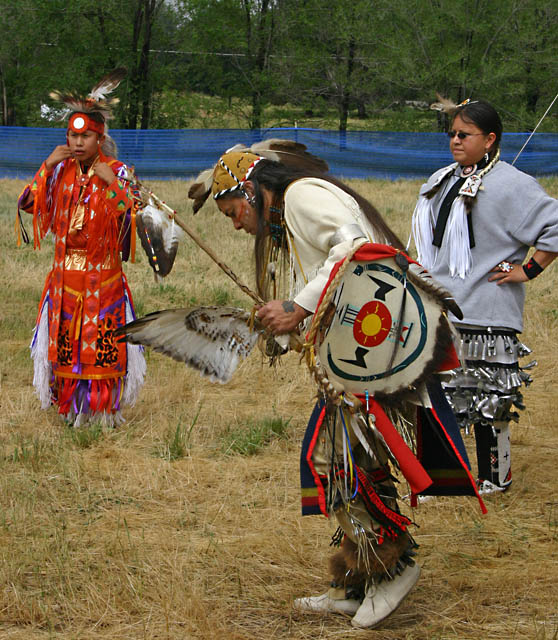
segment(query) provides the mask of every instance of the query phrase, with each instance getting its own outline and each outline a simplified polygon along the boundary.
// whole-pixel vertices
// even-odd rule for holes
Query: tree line
[[[350,117],[365,119],[370,113],[404,104],[425,105],[435,100],[437,92],[458,102],[468,97],[482,97],[494,103],[505,118],[508,131],[532,129],[556,93],[558,72],[558,3],[554,0],[317,0],[0,0],[0,125],[46,126],[39,113],[52,89],[75,89],[85,93],[104,73],[118,66],[126,66],[129,75],[117,92],[121,100],[113,127],[136,129],[188,127],[191,113],[205,109],[199,96],[217,97],[220,111],[236,109],[242,127],[258,129],[270,125],[269,109],[289,106],[306,116],[330,110],[340,131],[350,128]],[[544,123],[547,130],[555,128],[557,120],[552,117]]]

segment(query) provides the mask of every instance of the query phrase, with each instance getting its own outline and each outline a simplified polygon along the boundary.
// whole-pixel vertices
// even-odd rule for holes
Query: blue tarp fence
[[[332,174],[347,178],[424,178],[439,168],[452,162],[447,137],[442,133],[366,132],[342,132],[327,130],[296,128],[278,128],[261,130],[204,129],[150,130],[110,130],[119,148],[118,158],[127,164],[135,166],[137,175],[143,180],[189,179],[211,166],[224,151],[237,143],[251,144],[269,138],[291,139],[305,144],[311,152],[325,159],[328,163]],[[65,143],[65,128],[0,127],[0,178],[30,178],[56,145]],[[534,176],[558,174],[558,133],[535,134],[515,164],[518,168]],[[528,133],[507,133],[502,138],[502,158],[510,163],[528,138]]]

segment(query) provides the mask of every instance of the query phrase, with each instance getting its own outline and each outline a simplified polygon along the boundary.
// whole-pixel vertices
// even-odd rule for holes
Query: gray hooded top
[[[558,252],[558,201],[550,197],[535,179],[500,160],[482,179],[482,185],[474,201],[471,214],[475,245],[471,250],[473,264],[471,272],[463,278],[450,276],[448,265],[438,257],[431,271],[432,275],[452,293],[463,311],[464,319],[460,322],[452,318],[457,324],[468,324],[486,327],[503,327],[523,331],[524,283],[509,283],[501,285],[487,281],[492,269],[502,261],[522,264],[530,247],[551,252]],[[432,209],[435,213],[434,226],[441,205],[447,193],[459,176],[459,166],[432,199]],[[439,174],[446,169],[441,169],[432,175],[421,188],[422,195],[431,188]]]

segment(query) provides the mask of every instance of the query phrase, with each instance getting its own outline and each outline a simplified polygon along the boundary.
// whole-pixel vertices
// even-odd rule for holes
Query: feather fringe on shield
[[[288,166],[314,173],[322,174],[328,172],[329,168],[326,162],[320,158],[308,152],[306,145],[293,141],[273,138],[256,143],[249,147],[242,144],[238,144],[228,149],[226,153],[245,151]],[[189,189],[188,197],[193,200],[193,212],[196,213],[203,205],[209,196],[212,187],[214,167],[201,172]]]
[[[202,376],[207,377],[213,382],[225,383],[229,381],[241,360],[248,356],[256,342],[261,330],[251,330],[251,314],[243,309],[223,307],[200,307],[191,309],[163,310],[149,314],[116,330],[114,336],[123,337],[129,342],[149,346],[158,351],[197,370]]]
[[[425,291],[438,301],[444,308],[454,314],[459,320],[463,320],[463,314],[459,306],[451,294],[443,285],[433,278],[431,274],[421,265],[414,263],[410,263],[407,276],[411,282]]]

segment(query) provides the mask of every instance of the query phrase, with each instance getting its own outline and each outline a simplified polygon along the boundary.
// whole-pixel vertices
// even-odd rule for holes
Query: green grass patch
[[[85,449],[90,447],[99,442],[103,434],[103,426],[99,421],[86,426],[74,428],[75,427],[69,427],[66,432],[70,441],[78,448]]]
[[[252,419],[245,423],[228,427],[221,437],[221,449],[226,455],[235,454],[247,456],[256,455],[271,442],[278,439],[286,439],[288,435],[288,429],[290,421],[277,416],[265,417],[259,420]]]
[[[164,438],[155,449],[155,455],[169,461],[177,460],[185,457],[189,451],[191,438],[193,430],[198,421],[201,410],[200,405],[195,415],[188,426],[179,421],[174,429],[168,429],[165,434]]]
[[[36,436],[30,439],[19,436],[12,452],[5,457],[8,462],[23,464],[36,471],[40,468],[42,463],[46,458],[51,449],[48,443]]]

